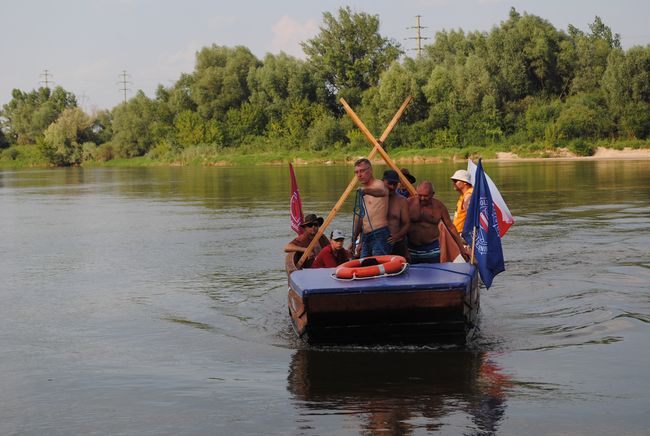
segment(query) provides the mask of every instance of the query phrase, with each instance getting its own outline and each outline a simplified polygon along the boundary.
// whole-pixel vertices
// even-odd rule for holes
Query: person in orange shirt
[[[471,176],[469,172],[465,170],[457,170],[451,178],[454,189],[460,193],[455,214],[454,216],[453,223],[459,233],[462,232],[466,218],[473,190],[473,185],[471,181]]]

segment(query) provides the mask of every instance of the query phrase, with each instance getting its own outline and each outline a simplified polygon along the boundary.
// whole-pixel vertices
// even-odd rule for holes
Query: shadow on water
[[[374,350],[334,350],[310,349],[296,351],[292,356],[288,378],[288,387],[303,418],[304,430],[315,427],[322,415],[351,415],[358,421],[356,430],[366,433],[410,434],[416,431],[437,431],[452,427],[465,434],[491,434],[497,431],[505,412],[509,379],[485,352],[457,351],[412,351],[402,352]]]

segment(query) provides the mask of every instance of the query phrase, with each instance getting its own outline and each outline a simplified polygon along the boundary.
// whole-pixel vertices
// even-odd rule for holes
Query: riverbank
[[[370,148],[349,149],[345,148],[318,151],[304,150],[253,150],[248,147],[219,149],[205,146],[201,147],[191,147],[174,154],[153,157],[148,155],[134,158],[121,158],[104,161],[85,161],[79,166],[90,167],[128,167],[225,166],[285,165],[290,162],[296,165],[323,165],[350,164],[360,157],[367,156]],[[614,147],[598,146],[590,146],[591,154],[586,156],[580,155],[568,148],[555,148],[549,149],[526,146],[513,147],[509,150],[495,147],[475,147],[459,149],[444,148],[386,149],[390,156],[398,164],[420,164],[437,163],[445,161],[464,161],[468,158],[476,159],[480,157],[487,161],[531,161],[553,159],[650,159],[650,141],[634,141],[631,146],[615,143]],[[23,145],[9,148],[0,153],[0,168],[14,169],[21,168],[47,168],[52,167],[42,156],[36,145]],[[378,154],[374,160],[380,164],[384,162]]]

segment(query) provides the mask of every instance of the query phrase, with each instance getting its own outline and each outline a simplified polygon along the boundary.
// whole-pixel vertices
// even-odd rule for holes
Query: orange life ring
[[[385,255],[381,256],[373,256],[349,261],[342,264],[337,267],[334,274],[336,278],[343,279],[368,278],[398,273],[402,270],[407,262],[404,257],[397,255]],[[374,259],[380,264],[365,266],[361,266],[363,261],[368,259]]]

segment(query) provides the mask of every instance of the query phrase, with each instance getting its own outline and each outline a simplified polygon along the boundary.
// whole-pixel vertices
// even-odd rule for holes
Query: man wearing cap
[[[345,236],[343,232],[339,230],[333,230],[330,235],[330,243],[326,247],[322,249],[316,257],[311,267],[314,268],[332,268],[350,260],[349,252],[343,247]]]
[[[361,232],[361,226],[363,231],[362,236],[362,244],[361,257],[384,255],[390,254],[392,248],[388,240],[390,236],[387,217],[388,205],[388,191],[382,181],[374,178],[370,161],[366,158],[361,158],[356,161],[354,165],[355,174],[362,186],[357,190],[363,198],[366,210],[363,219],[363,224],[355,223],[355,234],[352,236],[354,241]]]
[[[457,170],[451,178],[454,189],[460,193],[455,214],[454,216],[453,223],[458,232],[462,232],[466,218],[473,190],[470,173],[468,171],[460,169],[462,170]]]
[[[406,198],[410,198],[410,193],[407,188],[403,186],[401,182],[399,182],[399,183],[396,190],[397,193]],[[409,170],[406,168],[402,168],[400,171],[412,185],[416,182],[416,178],[412,175],[411,175]]]
[[[396,254],[404,257],[408,259],[408,252],[406,242],[406,237],[410,224],[409,212],[407,200],[396,192],[399,181],[398,173],[393,170],[386,170],[383,175],[382,179],[389,192],[389,201],[387,217],[390,234],[388,241],[392,246],[392,250],[391,254]]]
[[[434,198],[434,188],[431,182],[425,180],[417,186],[417,196],[408,199],[410,219],[411,223],[408,234],[408,248],[412,263],[440,263],[440,244],[439,239],[440,233],[438,225],[441,221],[446,227],[463,254],[467,254],[464,241],[459,234],[450,219],[448,209],[440,200]]]
[[[297,252],[304,253],[311,242],[317,233],[324,220],[315,214],[308,214],[305,218],[303,223],[301,226],[305,231],[284,246],[284,251],[288,253],[293,252]],[[307,269],[318,253],[325,247],[330,243],[323,234],[318,243],[314,247],[307,260],[303,265]]]

